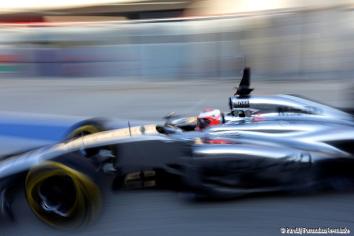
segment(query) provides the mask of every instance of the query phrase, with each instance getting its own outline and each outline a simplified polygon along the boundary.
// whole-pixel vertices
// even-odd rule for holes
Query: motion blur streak
[[[207,106],[227,110],[226,97],[232,95],[241,71],[246,66],[250,66],[254,75],[252,86],[257,87],[257,94],[294,93],[313,98],[337,107],[353,108],[354,46],[354,0],[310,0],[306,1],[286,0],[259,1],[255,0],[83,0],[62,1],[2,0],[0,4],[0,114],[20,113],[28,118],[37,113],[75,117],[99,117],[157,120],[174,110],[177,114],[194,114]],[[0,235],[166,235],[278,235],[280,227],[346,227],[353,231],[354,194],[332,194],[297,196],[282,196],[274,195],[216,203],[198,203],[186,201],[186,196],[175,192],[153,191],[124,191],[105,199],[102,216],[94,224],[75,232],[60,231],[45,226],[34,217],[21,194],[16,197],[13,211],[19,216],[15,224],[2,221]],[[29,141],[14,135],[6,137],[0,125],[0,155],[20,148],[25,149]],[[43,139],[33,140],[30,146],[42,146]],[[14,132],[21,135],[20,130],[11,130],[6,126],[8,133]]]
[[[117,21],[110,15],[105,16],[109,21],[92,22],[94,16],[82,16],[78,19],[73,10],[61,20],[50,11],[35,15],[39,26],[52,26],[50,27],[30,27],[32,24],[16,15],[11,17],[13,24],[7,24],[9,17],[0,17],[4,23],[0,30],[0,69],[2,77],[46,77],[50,76],[73,77],[95,77],[110,76],[124,78],[152,78],[173,79],[236,77],[245,64],[251,65],[255,74],[267,78],[314,78],[318,79],[329,78],[351,78],[354,48],[351,43],[353,36],[353,14],[351,1],[338,1],[322,5],[318,4],[308,4],[304,2],[295,8],[281,6],[270,9],[246,8],[242,5],[234,4],[236,13],[231,15],[205,16],[200,17],[215,5],[206,3],[200,8],[190,3],[180,15],[193,15],[188,18],[180,18],[147,20],[141,12],[141,20],[135,21],[128,20],[130,15],[117,13],[116,19],[121,20],[124,16],[127,20]],[[80,20],[81,24],[71,23],[61,24],[70,21]],[[86,19],[92,23],[82,24]],[[109,11],[106,7],[100,11]],[[200,16],[194,19],[193,14]],[[50,19],[58,21],[50,23]],[[23,21],[27,24],[17,24]],[[276,5],[277,1],[271,1]]]

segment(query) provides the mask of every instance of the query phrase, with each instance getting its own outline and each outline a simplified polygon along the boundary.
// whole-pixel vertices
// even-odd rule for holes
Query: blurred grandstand
[[[327,0],[298,1],[292,0],[272,0],[265,3],[254,0],[221,0],[178,0],[174,1],[162,0],[141,0],[65,1],[55,4],[46,3],[34,5],[28,0],[19,0],[14,3],[5,3],[0,11],[0,77],[97,77],[108,76],[130,78],[188,79],[193,78],[234,78],[245,64],[254,68],[255,74],[263,78],[351,78],[353,74],[354,50],[353,11],[354,1],[350,0],[333,1]]]

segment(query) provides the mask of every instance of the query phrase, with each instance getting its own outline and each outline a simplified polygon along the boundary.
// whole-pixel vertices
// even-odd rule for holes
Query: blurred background
[[[40,1],[25,0],[13,1],[2,0],[0,12],[0,77],[120,77],[176,79],[207,78],[234,78],[245,65],[252,66],[254,74],[267,78],[351,78],[353,73],[354,49],[352,42],[354,38],[354,0],[332,0],[270,0],[266,1],[246,0],[106,0]]]
[[[2,110],[8,110],[57,113],[65,112],[72,98],[58,93],[56,99],[56,106],[40,97],[44,93],[37,90],[46,84],[50,87],[43,92],[50,91],[50,97],[55,96],[53,81],[73,89],[72,83],[88,86],[91,82],[95,90],[101,91],[104,96],[108,94],[104,87],[119,87],[121,94],[127,93],[125,98],[117,98],[113,95],[108,99],[122,100],[131,106],[124,107],[124,111],[136,111],[141,108],[133,98],[132,88],[138,88],[134,81],[145,81],[146,85],[143,90],[152,85],[153,81],[166,82],[180,83],[181,88],[191,88],[193,81],[206,80],[211,89],[223,86],[231,89],[226,91],[220,87],[218,91],[230,95],[243,67],[248,66],[252,68],[252,75],[258,94],[287,93],[295,93],[321,100],[335,106],[351,108],[353,95],[354,57],[354,0],[270,0],[266,1],[248,0],[73,0],[54,1],[34,0],[2,0],[0,11],[0,76],[4,89],[1,93],[3,104],[0,103]],[[78,115],[98,115],[107,116],[118,115],[111,111],[121,109],[118,105],[110,109],[98,106],[94,110],[80,104],[80,108],[72,107],[72,112]],[[25,84],[27,94],[19,91],[16,100],[21,101],[18,105],[5,102],[17,92],[10,91],[6,83],[16,86]],[[155,110],[164,105],[169,107],[171,103],[161,102],[159,97],[155,95],[154,100],[145,99]],[[110,79],[111,83],[100,88],[92,80],[99,82]],[[165,93],[166,89],[162,91],[148,91],[146,96]],[[29,79],[44,79],[39,84],[23,81]],[[202,99],[200,93],[198,98],[187,99],[182,106],[186,106],[190,100]],[[77,78],[86,79],[85,83],[73,81]],[[140,118],[157,118],[154,116],[147,116],[145,112]],[[203,104],[191,106],[200,110]],[[121,83],[134,83],[126,88]],[[58,103],[65,97],[70,101]],[[130,116],[130,112],[118,114]],[[34,89],[33,93],[29,94],[30,87]],[[172,101],[181,101],[183,96]],[[220,105],[219,101],[209,105]],[[286,86],[278,82],[287,82]],[[223,95],[223,106],[226,101]]]
[[[30,113],[88,117],[99,116],[114,118],[157,120],[172,111],[182,114],[196,114],[206,106],[227,109],[227,98],[233,94],[244,66],[252,67],[252,87],[256,88],[255,94],[264,95],[282,93],[297,93],[335,106],[348,108],[352,107],[354,80],[354,0],[270,0],[266,1],[248,0],[63,0],[59,1],[29,0],[0,0],[0,111],[26,115]],[[347,227],[354,231],[353,211],[354,207],[353,194],[344,195],[336,194],[304,196],[275,196],[220,203],[193,203],[186,201],[184,196],[172,192],[137,191],[119,193],[106,201],[104,214],[94,225],[71,235],[183,235],[279,235],[279,227]],[[71,234],[46,227],[33,217],[22,197],[14,209],[19,216],[17,228],[11,224],[1,229],[0,235],[54,235]],[[18,145],[22,141],[5,138],[0,141],[0,149]]]

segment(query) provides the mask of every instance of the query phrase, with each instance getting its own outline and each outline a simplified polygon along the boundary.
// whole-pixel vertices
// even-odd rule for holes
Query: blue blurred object
[[[78,122],[82,121],[84,118],[80,117],[68,116],[57,116],[41,114],[11,113],[13,112],[0,112],[0,132],[1,136],[7,136],[28,139],[35,139],[53,141],[58,141],[64,138],[70,127],[71,127]]]

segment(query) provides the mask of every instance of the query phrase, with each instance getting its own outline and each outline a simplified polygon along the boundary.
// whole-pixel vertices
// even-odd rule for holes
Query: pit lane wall
[[[354,71],[354,47],[352,43],[354,38],[354,12],[349,8],[336,7],[316,10],[295,10],[279,12],[265,12],[253,14],[203,18],[141,21],[111,22],[82,25],[65,25],[46,27],[12,26],[6,25],[0,26],[0,77],[96,77],[181,79],[198,78],[233,78],[239,75],[244,65],[252,66],[254,74],[266,77],[307,77],[312,75],[316,78],[350,78]]]

